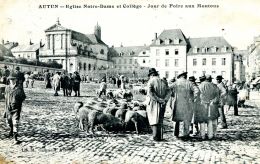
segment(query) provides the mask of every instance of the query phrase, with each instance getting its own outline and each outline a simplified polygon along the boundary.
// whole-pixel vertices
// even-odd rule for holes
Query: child
[[[15,144],[21,143],[18,140],[18,128],[21,110],[22,106],[22,102],[25,100],[26,96],[23,89],[19,83],[19,77],[17,73],[11,73],[13,74],[9,75],[8,79],[10,83],[6,88],[5,95],[5,114],[8,124],[10,127],[9,137],[13,137],[14,135]]]

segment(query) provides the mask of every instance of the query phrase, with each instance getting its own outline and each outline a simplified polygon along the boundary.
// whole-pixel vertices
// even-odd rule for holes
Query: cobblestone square
[[[259,111],[260,105],[260,94],[252,91],[251,96],[251,100],[245,102],[246,108],[239,108],[239,116],[234,116],[231,108],[227,113],[227,117],[228,129],[218,129],[216,140],[210,141],[201,141],[195,138],[188,141],[179,140],[173,137],[173,132],[172,123],[169,118],[169,108],[166,114],[165,123],[165,131],[164,135],[165,141],[161,142],[152,141],[151,134],[142,134],[138,135],[133,132],[121,133],[113,134],[99,131],[95,136],[79,131],[73,109],[75,102],[80,101],[85,102],[96,97],[94,90],[97,85],[83,83],[81,86],[82,90],[81,97],[63,97],[60,90],[60,96],[54,97],[54,91],[43,89],[43,82],[36,81],[35,89],[25,88],[26,95],[27,97],[23,105],[21,118],[20,133],[21,145],[13,145],[11,140],[5,137],[8,133],[8,129],[2,116],[4,105],[4,100],[0,101],[0,111],[1,115],[0,124],[0,163],[75,163],[155,163],[260,163],[260,143],[259,145],[260,127]]]

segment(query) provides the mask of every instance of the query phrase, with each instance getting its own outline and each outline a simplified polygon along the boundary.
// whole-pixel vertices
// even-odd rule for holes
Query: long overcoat
[[[191,121],[193,114],[192,104],[193,100],[193,94],[194,90],[191,82],[183,78],[179,78],[181,79],[177,79],[177,81],[173,84],[171,88],[174,93],[175,99],[174,97],[174,102],[172,106],[173,110],[172,119],[174,121]]]
[[[207,81],[203,81],[199,86],[200,92],[201,106],[200,110],[195,116],[195,122],[202,123],[202,122],[206,122],[209,120],[213,120],[218,118],[219,116],[218,105],[219,107],[219,94],[220,92],[217,86],[217,85]]]
[[[167,84],[163,80],[158,77],[152,77],[149,81],[147,85],[148,86],[147,99],[147,114],[149,122],[150,125],[154,125],[158,124],[160,120],[162,120],[164,115],[165,109],[165,104],[163,105],[158,102],[162,99],[163,99],[166,101],[167,101],[169,93],[169,88]]]

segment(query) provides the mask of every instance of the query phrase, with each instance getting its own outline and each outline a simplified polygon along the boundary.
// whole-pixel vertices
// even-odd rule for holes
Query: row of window
[[[170,50],[169,49],[165,49],[164,53],[165,51],[165,55],[170,55]],[[174,50],[174,55],[178,55],[179,54],[179,50],[177,49]],[[156,49],[156,56],[160,55],[160,49]]]
[[[114,61],[115,62],[115,64],[133,64],[133,59],[129,59],[129,62],[127,62],[127,59],[124,59],[124,60],[123,59],[121,60],[121,59],[118,59],[118,61],[116,60]],[[138,60],[137,59],[134,59],[134,64],[138,64]],[[142,63],[146,63],[146,60],[144,59],[142,60]],[[125,62],[122,62],[122,60]]]
[[[221,58],[221,65],[226,65],[226,58]],[[207,60],[208,59],[204,58],[202,60],[202,65],[207,65]],[[212,58],[211,63],[211,65],[216,65],[216,58]],[[193,59],[193,66],[197,66],[197,59]]]
[[[93,67],[93,70],[95,70],[95,66],[90,66],[92,65],[90,64],[87,65],[86,63],[83,63],[83,69],[85,72],[88,68],[88,71],[91,71],[92,67]],[[80,61],[78,66],[79,68],[79,70],[82,70],[82,64]]]
[[[23,53],[25,54],[18,54],[18,58],[22,58],[20,57],[30,59],[32,57],[31,54],[27,53],[29,54]],[[27,56],[27,57],[26,58],[26,56]]]
[[[138,67],[127,66],[129,67],[125,66],[116,66],[114,67],[120,70],[123,69],[127,70],[125,69],[127,69],[131,70],[135,68],[136,68]]]
[[[170,59],[165,59],[165,65],[163,66],[168,67],[170,66]],[[179,59],[174,59],[174,66],[177,67],[179,66]],[[156,67],[160,67],[161,66],[160,61],[160,59],[156,59]]]
[[[196,45],[193,49],[193,53],[197,53],[201,51],[201,53],[208,53],[206,52],[216,53],[217,52],[219,48],[214,46],[214,47],[209,48],[207,47],[197,48]],[[221,52],[227,52],[228,48],[228,47],[225,46],[221,48]]]

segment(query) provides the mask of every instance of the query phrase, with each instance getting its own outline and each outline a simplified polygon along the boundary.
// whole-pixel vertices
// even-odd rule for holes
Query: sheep
[[[91,131],[94,135],[94,126],[99,125],[101,125],[102,128],[108,130],[119,130],[123,129],[123,125],[119,119],[109,114],[105,114],[99,111],[90,109],[86,106],[85,105],[84,107],[82,102],[77,102],[74,106],[74,112],[75,112],[77,117],[79,120],[79,126],[80,130],[82,130],[86,129],[88,133],[89,127],[90,126]],[[87,126],[86,127],[85,129],[83,125]],[[83,123],[84,121],[85,123],[85,124]]]

